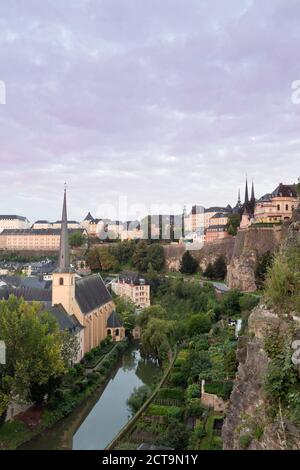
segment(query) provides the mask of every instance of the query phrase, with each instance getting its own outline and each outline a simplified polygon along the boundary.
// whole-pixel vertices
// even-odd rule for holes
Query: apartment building
[[[112,289],[115,294],[124,297],[129,297],[136,306],[141,308],[145,308],[150,306],[150,285],[140,276],[136,273],[127,272],[119,275],[117,279],[112,282]]]
[[[10,251],[58,251],[60,246],[60,229],[5,229],[0,234],[0,249]],[[73,229],[68,231],[71,233],[78,230]],[[85,233],[83,229],[79,230]]]
[[[27,229],[30,227],[30,223],[28,219],[25,217],[17,215],[0,215],[0,234],[3,230],[10,229],[8,230],[21,229]]]

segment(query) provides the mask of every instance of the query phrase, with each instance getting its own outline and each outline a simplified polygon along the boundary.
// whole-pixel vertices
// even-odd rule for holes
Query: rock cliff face
[[[254,273],[256,264],[258,257],[268,251],[272,252],[276,252],[280,245],[284,232],[284,228],[278,227],[276,228],[252,228],[238,232],[237,236],[216,241],[210,244],[206,244],[201,250],[197,250],[191,251],[192,255],[197,259],[202,270],[205,271],[209,263],[214,263],[219,256],[223,256],[228,266],[227,284],[231,288],[236,288],[242,291],[252,292],[256,290],[255,277]],[[166,245],[164,248],[166,260],[166,266],[169,271],[179,271],[182,257],[185,251],[185,246],[181,245]]]
[[[250,228],[247,230],[239,231],[236,238],[232,255],[228,265],[227,283],[230,288],[236,288],[242,291],[253,292],[256,290],[255,277],[255,267],[258,257],[268,251],[272,252],[272,253],[277,251],[281,243],[284,231],[280,226],[275,228]]]
[[[248,321],[248,335],[239,339],[238,350],[238,359],[239,365],[222,432],[224,450],[239,450],[246,447],[250,450],[257,450],[266,449],[271,450],[300,449],[300,429],[296,427],[279,413],[278,418],[272,419],[267,412],[269,403],[264,391],[264,384],[269,363],[269,359],[264,349],[264,342],[263,337],[267,330],[276,331],[277,329],[286,337],[292,321],[299,328],[299,317],[293,316],[292,311],[290,316],[279,315],[261,304],[252,311]],[[280,239],[284,234],[283,247],[300,245],[300,210],[296,210],[289,227],[283,230]],[[300,378],[300,365],[297,373]],[[247,435],[252,438],[245,441]],[[278,244],[277,239],[272,242]]]
[[[239,340],[238,355],[239,367],[235,382],[222,432],[224,450],[240,450],[244,449],[242,435],[252,435],[251,442],[246,446],[250,450],[283,450],[288,448],[299,449],[300,437],[299,429],[295,428],[290,422],[284,419],[279,419],[272,422],[267,414],[268,401],[265,395],[263,386],[269,360],[263,348],[263,333],[266,328],[287,327],[282,320],[275,313],[268,310],[264,305],[259,305],[252,313],[249,318],[249,338],[243,337]]]

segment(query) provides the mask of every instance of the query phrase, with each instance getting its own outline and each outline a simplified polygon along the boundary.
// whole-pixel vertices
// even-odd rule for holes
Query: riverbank
[[[18,448],[52,427],[68,415],[89,398],[97,391],[99,392],[104,391],[112,369],[120,357],[128,347],[128,340],[119,343],[111,350],[106,355],[101,362],[102,368],[96,371],[90,372],[86,376],[86,371],[84,367],[80,365],[71,369],[65,377],[63,385],[57,392],[55,399],[48,406],[40,408],[40,419],[38,423],[33,426],[30,422],[30,409],[28,412],[29,419],[23,416],[21,421],[17,418],[13,421],[7,422],[0,427],[0,450],[14,450]]]
[[[139,342],[131,342],[126,350],[120,357],[110,374],[103,388],[95,392],[66,417],[20,448],[24,450],[102,450],[114,437],[130,418],[130,412],[126,402],[135,389],[143,385],[151,386],[160,380],[161,370],[156,362],[147,360],[141,357]]]

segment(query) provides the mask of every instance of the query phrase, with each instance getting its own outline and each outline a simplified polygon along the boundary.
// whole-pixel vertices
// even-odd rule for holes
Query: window
[[[290,210],[289,209],[289,207],[287,203],[286,205],[286,211]]]
[[[280,205],[278,204],[277,206],[277,210],[280,211]]]
[[[119,329],[116,329],[115,331],[115,335],[118,336],[119,336]]]
[[[64,285],[64,279],[61,277],[59,280],[59,285],[62,286]]]

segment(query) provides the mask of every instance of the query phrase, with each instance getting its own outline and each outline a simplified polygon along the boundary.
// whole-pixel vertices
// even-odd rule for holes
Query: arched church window
[[[119,337],[119,329],[116,329],[115,333],[117,337],[118,335]]]
[[[64,279],[61,277],[59,280],[59,285],[62,286],[64,285]]]

